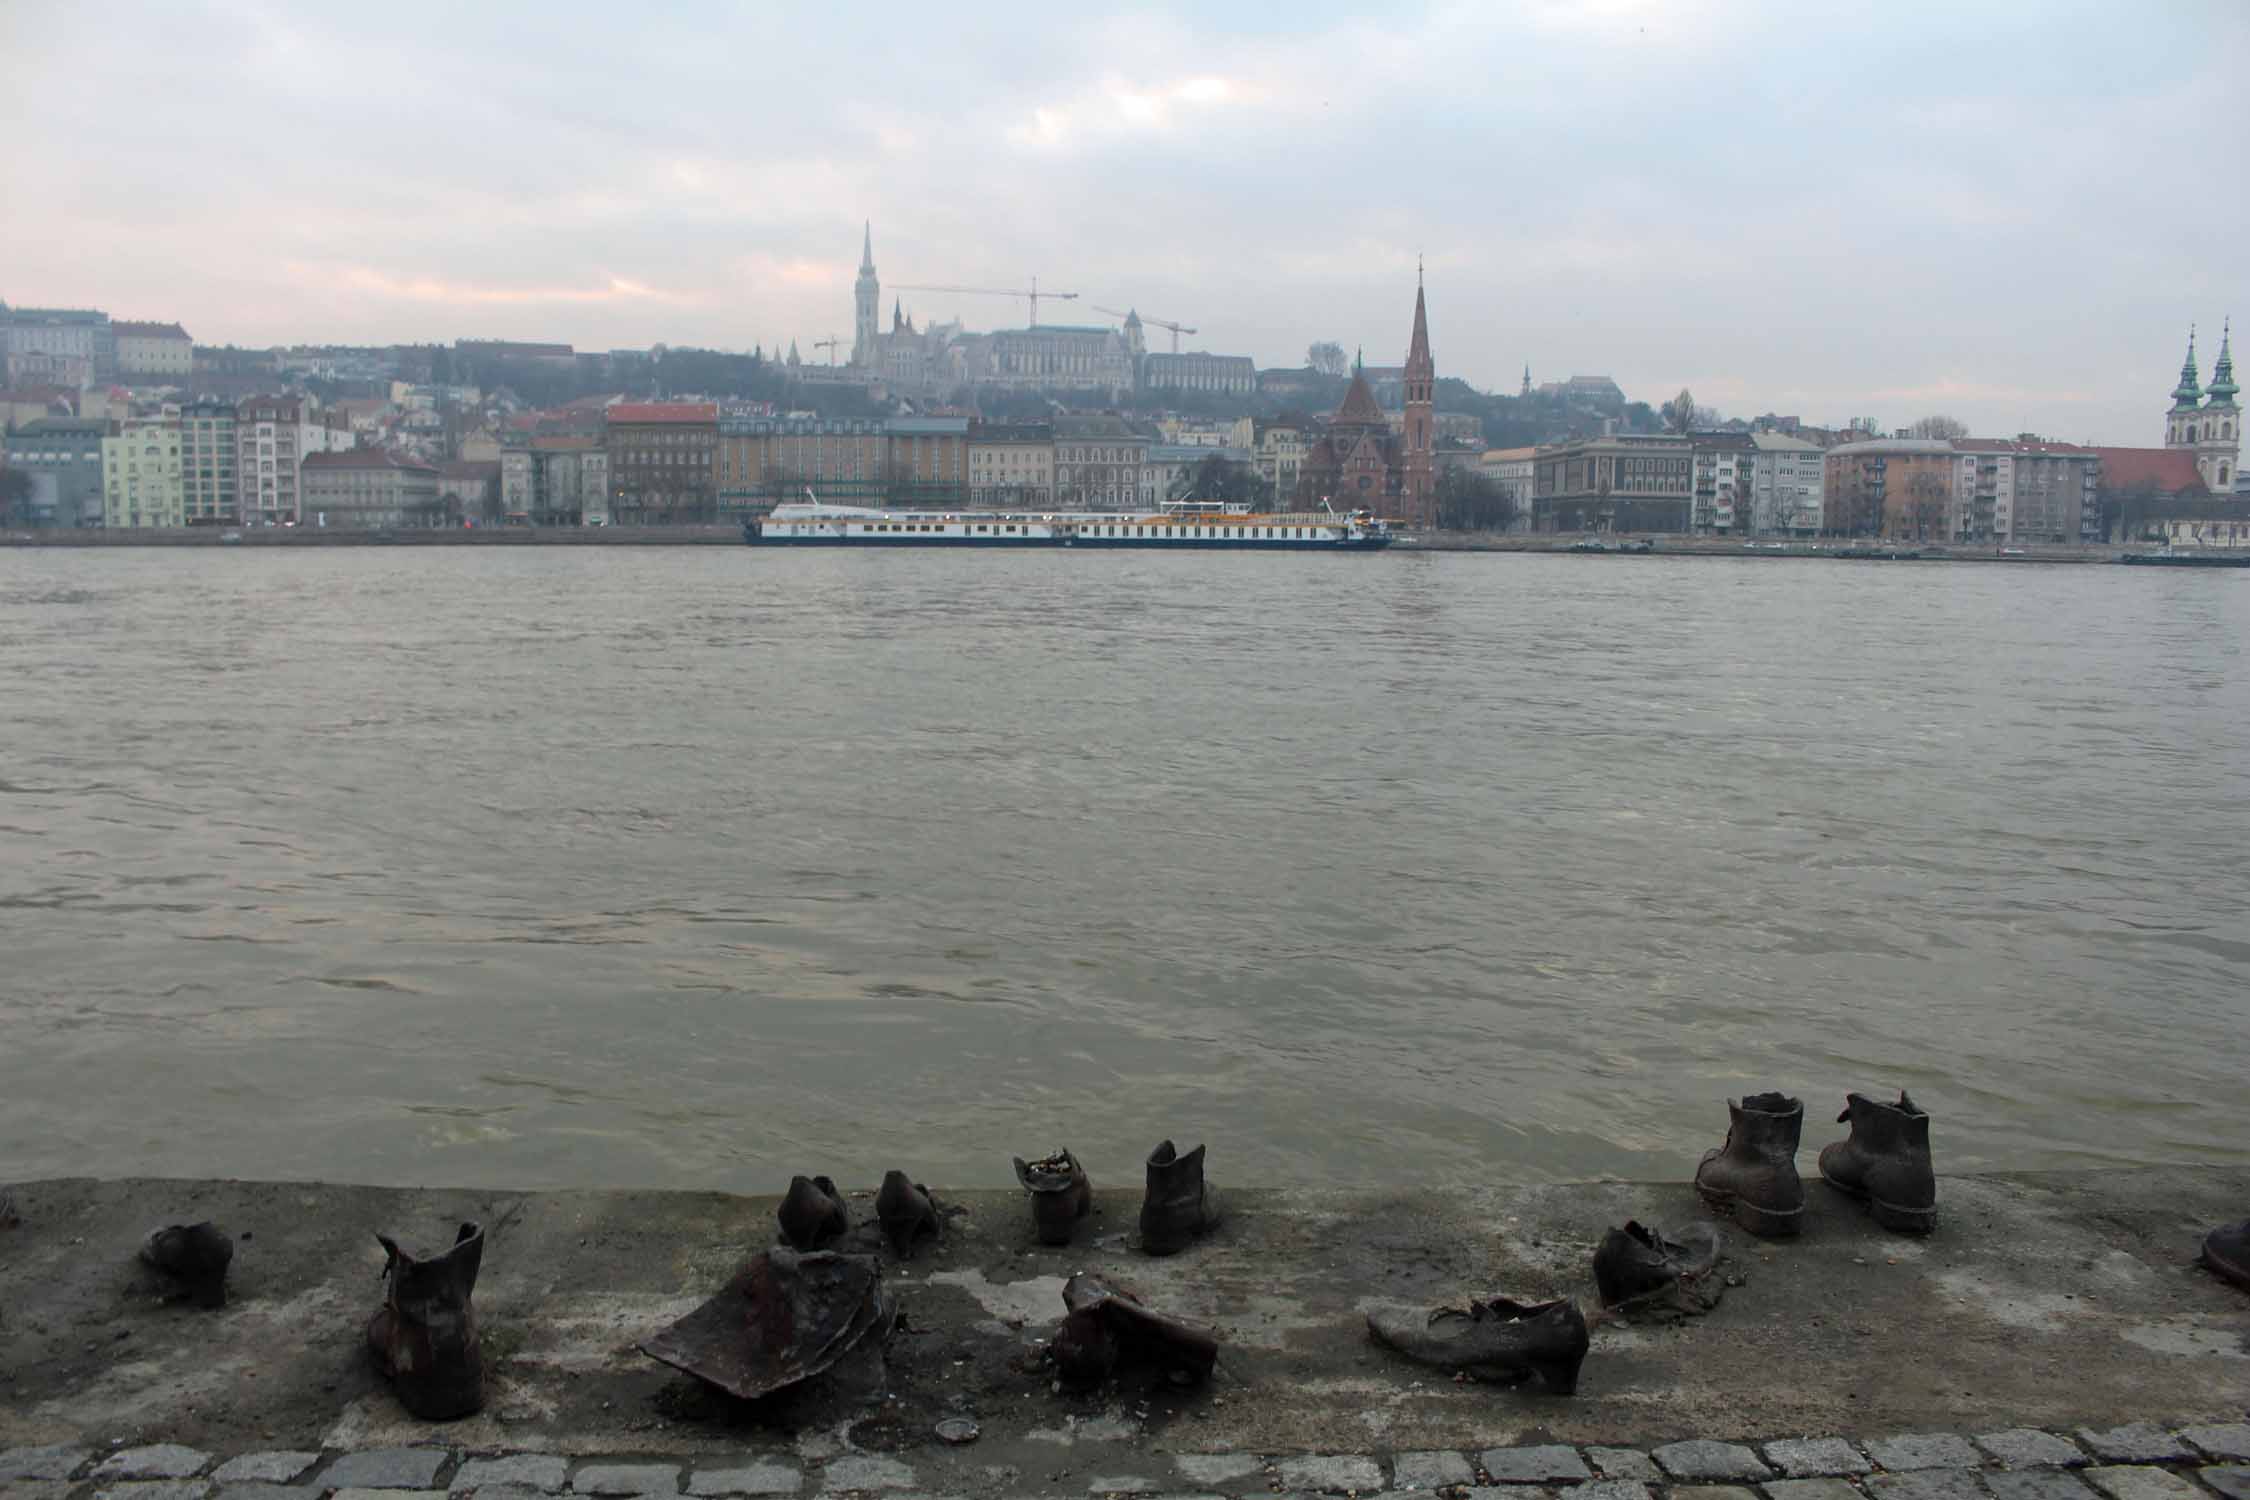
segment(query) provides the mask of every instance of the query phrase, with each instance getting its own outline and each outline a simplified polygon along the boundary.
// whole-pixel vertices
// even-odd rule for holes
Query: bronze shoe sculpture
[[[2243,1289],[2250,1290],[2250,1218],[2239,1223],[2215,1228],[2203,1240],[2199,1256],[2200,1263],[2215,1274]]]
[[[471,1300],[484,1246],[482,1227],[472,1221],[459,1225],[453,1245],[440,1255],[425,1259],[415,1257],[387,1235],[376,1235],[385,1250],[386,1301],[367,1326],[367,1339],[378,1368],[390,1381],[403,1407],[424,1420],[448,1420],[476,1413],[483,1404],[484,1367],[477,1320]]]
[[[1463,1373],[1482,1381],[1511,1384],[1537,1378],[1551,1394],[1572,1395],[1590,1340],[1586,1321],[1575,1302],[1565,1299],[1529,1304],[1498,1296],[1483,1302],[1472,1300],[1466,1308],[1380,1308],[1367,1313],[1369,1331],[1377,1341],[1418,1362]]]
[[[1061,1246],[1070,1244],[1078,1221],[1088,1216],[1092,1207],[1090,1179],[1084,1169],[1067,1148],[1039,1161],[1028,1163],[1023,1158],[1013,1158],[1016,1175],[1031,1197],[1032,1218],[1037,1239],[1044,1245]]]
[[[1674,1238],[1630,1220],[1622,1228],[1612,1228],[1594,1254],[1593,1267],[1602,1307],[1630,1309],[1651,1303],[1674,1293],[1690,1291],[1705,1279],[1720,1259],[1722,1248],[1718,1230],[1707,1224],[1690,1225]],[[1715,1296],[1697,1310],[1706,1310],[1717,1301]]]
[[[877,1349],[896,1321],[896,1304],[883,1290],[876,1258],[823,1251],[801,1253],[778,1246],[749,1259],[716,1295],[640,1346],[644,1353],[744,1400],[758,1399],[822,1374],[872,1339]]]
[[[1218,1225],[1219,1213],[1215,1195],[1208,1189],[1204,1175],[1205,1146],[1201,1145],[1182,1155],[1171,1140],[1166,1139],[1147,1157],[1147,1186],[1139,1221],[1141,1247],[1145,1253],[1160,1257],[1178,1252]]]
[[[1747,1231],[1767,1238],[1798,1234],[1804,1206],[1803,1185],[1795,1164],[1803,1120],[1802,1102],[1774,1091],[1729,1101],[1730,1127],[1725,1145],[1705,1154],[1695,1174],[1695,1188],[1714,1212],[1731,1216]]]
[[[1902,1092],[1895,1106],[1851,1092],[1838,1123],[1850,1122],[1851,1136],[1822,1149],[1818,1165],[1823,1180],[1840,1191],[1866,1201],[1875,1220],[1885,1228],[1901,1233],[1928,1234],[1937,1227],[1936,1187],[1929,1140],[1930,1118]]]
[[[226,1304],[226,1277],[235,1247],[228,1235],[209,1220],[190,1225],[173,1225],[150,1232],[138,1252],[140,1261],[174,1279],[200,1307],[217,1308]]]
[[[902,1259],[911,1257],[917,1241],[925,1235],[935,1239],[942,1229],[934,1202],[926,1186],[912,1182],[904,1172],[895,1169],[886,1173],[876,1199],[876,1213],[884,1234],[894,1250]]]
[[[1131,1291],[1094,1273],[1078,1272],[1066,1282],[1062,1296],[1068,1312],[1048,1351],[1064,1384],[1082,1388],[1102,1383],[1119,1366],[1141,1365],[1155,1369],[1171,1380],[1196,1384],[1208,1378],[1215,1364],[1219,1344],[1214,1333],[1150,1310]]]
[[[777,1217],[784,1242],[798,1251],[817,1249],[849,1232],[849,1217],[842,1198],[830,1177],[797,1175],[792,1178],[790,1188],[777,1209]]]

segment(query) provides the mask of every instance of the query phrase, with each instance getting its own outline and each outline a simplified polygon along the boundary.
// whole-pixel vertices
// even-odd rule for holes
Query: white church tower
[[[852,365],[863,367],[874,365],[878,361],[879,311],[879,282],[872,258],[870,222],[864,229],[862,261],[855,284],[855,336],[851,358]]]

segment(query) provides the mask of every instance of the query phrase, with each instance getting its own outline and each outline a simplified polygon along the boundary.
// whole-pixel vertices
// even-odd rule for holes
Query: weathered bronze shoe
[[[1802,1102],[1774,1091],[1729,1102],[1730,1126],[1725,1145],[1706,1154],[1695,1173],[1695,1186],[1711,1210],[1732,1216],[1747,1231],[1767,1238],[1798,1234],[1804,1206],[1803,1185],[1795,1164],[1803,1120]]]
[[[1013,1158],[1016,1176],[1031,1196],[1032,1215],[1036,1236],[1043,1245],[1058,1246],[1070,1244],[1078,1221],[1092,1212],[1091,1181],[1082,1166],[1067,1148],[1035,1163]]]
[[[884,1291],[876,1258],[823,1251],[802,1253],[778,1247],[750,1258],[716,1295],[640,1346],[644,1353],[744,1400],[757,1399],[825,1373],[869,1342],[878,1350],[896,1321],[896,1301]]]
[[[150,1232],[139,1252],[140,1261],[174,1278],[198,1305],[209,1309],[223,1306],[226,1301],[226,1277],[235,1247],[228,1235],[209,1220],[190,1225],[173,1225]]]
[[[1927,1234],[1937,1226],[1936,1187],[1929,1140],[1930,1117],[1912,1103],[1903,1090],[1896,1106],[1849,1092],[1845,1109],[1837,1120],[1851,1123],[1851,1136],[1822,1149],[1818,1165],[1823,1180],[1840,1191],[1866,1201],[1879,1225],[1896,1232]]]
[[[2245,1290],[2250,1290],[2250,1218],[2242,1222],[2213,1229],[2202,1242],[2199,1260],[2207,1269]]]
[[[1069,1279],[1062,1294],[1068,1315],[1048,1349],[1063,1382],[1079,1387],[1097,1384],[1120,1365],[1146,1365],[1171,1378],[1195,1384],[1208,1378],[1219,1350],[1216,1334],[1150,1310],[1127,1288],[1093,1273],[1078,1272]]]
[[[1536,1377],[1551,1394],[1574,1394],[1579,1370],[1589,1346],[1588,1324],[1574,1301],[1564,1299],[1528,1305],[1505,1297],[1470,1302],[1467,1308],[1379,1308],[1366,1314],[1372,1337],[1409,1358],[1439,1368],[1463,1372],[1478,1380],[1513,1384]]]
[[[792,1248],[801,1251],[816,1249],[846,1234],[849,1228],[848,1214],[841,1196],[830,1177],[795,1175],[789,1189],[776,1211],[783,1240]]]
[[[940,1233],[940,1221],[927,1187],[912,1182],[904,1172],[895,1169],[886,1173],[876,1199],[877,1217],[884,1233],[895,1252],[902,1258],[910,1258],[919,1239],[925,1235],[936,1239]]]
[[[1171,1140],[1166,1139],[1147,1158],[1147,1186],[1139,1222],[1141,1247],[1147,1254],[1159,1256],[1175,1254],[1218,1225],[1219,1214],[1215,1195],[1208,1189],[1204,1175],[1205,1148],[1202,1144],[1185,1154],[1179,1153]]]
[[[1701,1280],[1716,1266],[1722,1252],[1719,1231],[1707,1224],[1693,1224],[1673,1238],[1631,1220],[1621,1228],[1612,1228],[1594,1255],[1593,1266],[1602,1307],[1613,1308],[1637,1304]]]
[[[426,1420],[448,1420],[473,1414],[483,1405],[484,1365],[472,1295],[484,1244],[481,1226],[470,1221],[459,1226],[453,1246],[439,1256],[420,1260],[383,1234],[376,1235],[386,1253],[386,1302],[368,1324],[367,1338],[376,1363],[409,1413]]]

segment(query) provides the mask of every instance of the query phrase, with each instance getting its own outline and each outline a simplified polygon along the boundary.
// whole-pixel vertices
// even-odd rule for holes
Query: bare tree
[[[1306,359],[1308,367],[1324,375],[1335,377],[1342,377],[1348,371],[1348,362],[1342,344],[1332,341],[1318,341],[1308,347]]]
[[[1517,514],[1516,502],[1503,486],[1488,476],[1466,466],[1455,466],[1438,475],[1436,494],[1439,525],[1442,529],[1503,532],[1513,527]]]
[[[1753,485],[1751,476],[1739,473],[1733,485],[1733,530],[1738,536],[1749,537],[1755,536],[1758,530]]]
[[[1933,414],[1919,419],[1910,427],[1909,432],[1912,437],[1922,439],[1952,440],[1967,437],[1970,431],[1966,424],[1953,417],[1941,414]]]
[[[1685,436],[1692,428],[1696,417],[1697,407],[1691,392],[1685,388],[1661,409],[1668,430]]]
[[[1885,497],[1882,491],[1872,480],[1866,465],[1854,465],[1844,487],[1839,511],[1845,534],[1881,536],[1884,528],[1885,512]]]
[[[1933,534],[1942,539],[1946,533],[1946,522],[1949,505],[1949,488],[1943,478],[1926,468],[1918,468],[1908,481],[1906,517],[1910,520],[1917,540],[1929,540]]]

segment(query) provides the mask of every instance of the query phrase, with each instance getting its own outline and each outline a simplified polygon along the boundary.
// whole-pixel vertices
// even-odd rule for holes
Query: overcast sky
[[[1417,256],[1425,259],[1437,368],[1486,388],[1599,372],[1653,402],[1684,386],[1729,416],[1781,410],[1824,422],[1952,412],[1983,432],[2155,444],[2190,321],[2203,325],[2206,379],[2223,315],[2250,312],[2241,266],[2250,239],[2244,129],[2250,14],[2246,0],[1885,0],[1863,5],[1717,0],[1147,6],[990,12],[917,4],[544,5],[61,4],[0,0],[0,299],[182,321],[200,343],[382,342],[496,335],[611,349],[663,342],[733,348],[849,335],[862,219],[872,219],[887,314],[898,283],[1041,284],[1083,297],[1042,307],[1044,321],[1102,321],[1096,303],[1194,324],[1190,346],[1297,364],[1310,340],[1334,338],[1384,364],[1404,357]],[[1020,327],[1020,302],[901,291],[912,312]]]

